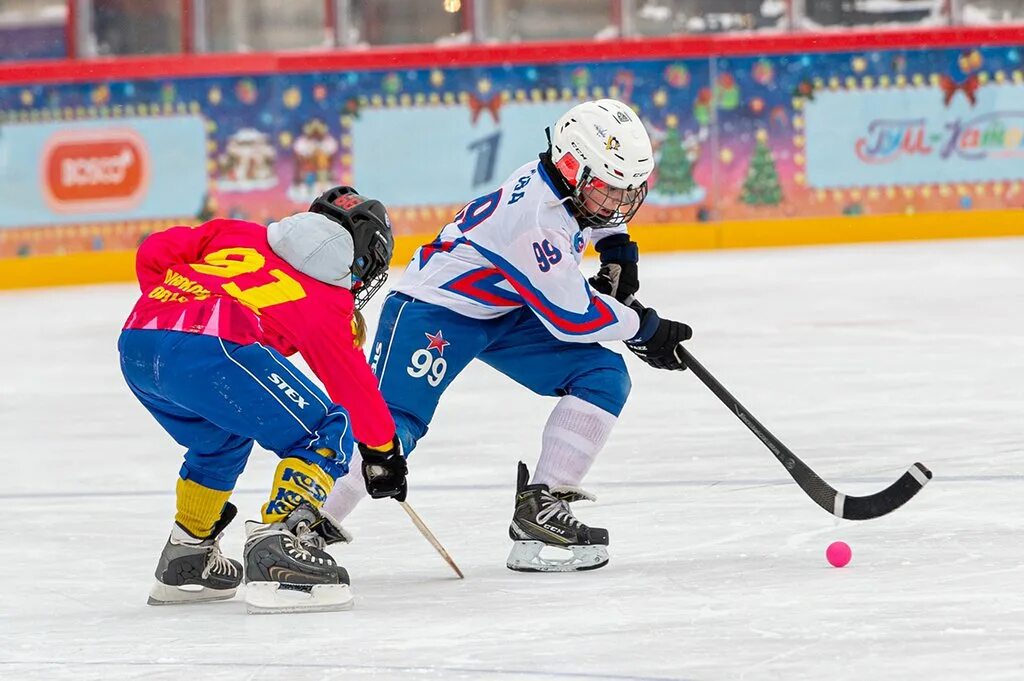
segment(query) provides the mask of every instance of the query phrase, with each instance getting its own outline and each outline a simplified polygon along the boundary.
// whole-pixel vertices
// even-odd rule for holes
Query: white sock
[[[366,491],[361,469],[362,460],[360,452],[356,449],[349,463],[349,472],[337,481],[328,497],[324,503],[323,507],[336,521],[340,522],[345,519],[362,499],[368,495]]]
[[[600,408],[573,396],[565,396],[557,403],[544,428],[542,439],[542,449],[532,480],[533,484],[546,484],[550,487],[567,486],[578,487],[606,442],[618,418]]]

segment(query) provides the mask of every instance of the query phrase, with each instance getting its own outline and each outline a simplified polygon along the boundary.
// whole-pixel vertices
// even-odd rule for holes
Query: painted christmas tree
[[[690,195],[696,187],[693,175],[693,165],[688,152],[681,143],[679,132],[676,128],[670,128],[662,144],[658,168],[657,191],[661,194],[667,196]]]
[[[757,143],[747,176],[742,189],[740,200],[747,205],[779,205],[783,199],[776,166],[767,142],[767,135],[761,130],[757,136]]]

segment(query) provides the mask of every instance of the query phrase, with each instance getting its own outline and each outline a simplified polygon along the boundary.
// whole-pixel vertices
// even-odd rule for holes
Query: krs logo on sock
[[[316,501],[318,506],[326,500],[328,492],[313,476],[305,472],[290,468],[286,468],[281,477],[281,481],[286,484],[290,483],[302,491],[308,494],[312,499]]]
[[[272,373],[269,377],[272,382],[290,399],[299,406],[300,409],[304,409],[309,403],[300,395],[282,378],[277,373]]]
[[[292,489],[288,489],[284,487],[278,487],[275,498],[271,499],[264,507],[263,512],[263,517],[265,522],[276,522],[282,520],[301,503],[306,500],[301,493]]]
[[[264,507],[263,513],[265,522],[274,522],[282,519],[303,502],[308,502],[319,508],[326,499],[329,492],[330,477],[310,463],[295,459],[290,459],[279,464],[276,474],[276,491],[272,492],[273,496]]]

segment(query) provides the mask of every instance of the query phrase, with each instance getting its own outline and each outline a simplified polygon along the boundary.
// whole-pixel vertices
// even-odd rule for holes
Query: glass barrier
[[[327,9],[323,0],[290,0],[285,3],[278,0],[205,0],[202,4],[205,46],[198,40],[197,48],[202,51],[217,52],[240,52],[328,48],[334,45],[333,30],[327,28]]]
[[[788,26],[788,6],[786,0],[642,0],[637,2],[633,22],[633,30],[637,35],[656,36],[750,31],[759,30],[781,30]]]
[[[605,38],[614,38],[620,34],[613,11],[614,3],[610,0],[491,0],[480,7],[484,17],[484,41],[511,42],[542,40]]]
[[[810,30],[825,28],[867,27],[872,26],[895,26],[903,28],[914,25],[921,26],[947,25],[951,23],[950,0],[805,0],[804,14],[797,23],[800,27]]]
[[[91,0],[92,10],[92,27],[95,40],[95,53],[101,55],[172,54],[182,52],[182,2],[178,0]]]
[[[1020,0],[960,0],[960,21],[966,25],[995,25],[1024,20],[1024,2]]]
[[[469,1],[453,0],[350,0],[347,4],[351,12],[348,21],[342,20],[344,34],[341,41],[345,45],[385,45],[466,42],[471,42],[471,33],[466,24],[465,14]]]
[[[67,20],[67,0],[0,0],[0,60],[62,58],[67,56],[65,25]]]

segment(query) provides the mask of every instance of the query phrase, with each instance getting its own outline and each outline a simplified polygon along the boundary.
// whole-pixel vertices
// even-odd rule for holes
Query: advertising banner
[[[420,107],[384,109],[362,117],[351,125],[353,180],[359,189],[394,206],[420,206],[436,204],[458,204],[488,191],[518,167],[536,158],[547,146],[545,132],[568,108],[561,103],[521,104],[511,103],[494,110],[481,111],[459,106]]]
[[[0,228],[168,218],[195,215],[202,206],[207,187],[206,136],[203,121],[196,115],[151,118],[120,118],[115,120],[27,122],[2,125],[0,134]]]
[[[942,91],[932,88],[892,90],[823,92],[806,106],[807,154],[807,181],[812,188],[856,187],[942,183],[1012,181],[1022,177],[1021,160],[1024,156],[1024,83],[982,88],[971,99],[966,96],[952,97],[945,106],[940,103],[945,97]]]
[[[0,258],[84,250],[131,249],[148,233],[172,222],[198,223],[217,215],[267,223],[305,208],[320,193],[337,184],[350,184],[388,205],[397,235],[433,235],[463,204],[484,193],[546,147],[545,129],[577,102],[611,96],[636,109],[652,138],[655,163],[649,195],[634,224],[684,226],[704,222],[1024,208],[1024,60],[1018,47],[899,49],[480,66],[399,68],[18,85],[0,88]]]

